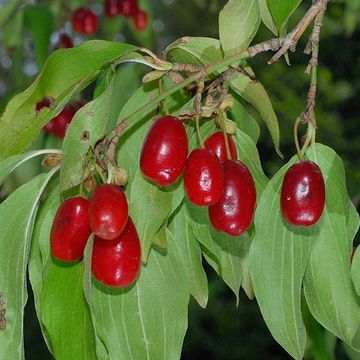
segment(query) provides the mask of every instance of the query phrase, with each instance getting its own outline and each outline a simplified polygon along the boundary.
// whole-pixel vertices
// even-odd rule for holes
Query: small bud
[[[58,165],[61,161],[61,155],[59,154],[50,154],[44,158],[42,162],[42,166],[46,168],[53,168]]]
[[[174,72],[171,71],[167,73],[168,76],[170,80],[176,84],[177,84],[181,83],[184,79],[184,78],[181,74]]]
[[[90,174],[84,181],[83,183],[84,187],[87,192],[91,193],[96,187],[97,186],[96,181],[93,175],[94,174]]]
[[[147,83],[161,78],[164,74],[164,72],[159,70],[155,70],[148,73],[143,77],[142,81],[143,83]]]
[[[127,171],[125,169],[119,168],[112,168],[113,176],[114,181],[116,184],[121,186],[126,184],[127,183],[128,175]]]

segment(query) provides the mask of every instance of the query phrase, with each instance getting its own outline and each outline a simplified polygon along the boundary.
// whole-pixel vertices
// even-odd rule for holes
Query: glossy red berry
[[[178,118],[171,116],[164,116],[157,119],[152,125],[146,136],[142,147],[140,159],[140,168],[144,176],[148,179],[153,181],[160,186],[166,186],[175,182],[181,174],[184,168],[188,152],[188,142],[185,128]]]
[[[141,262],[141,250],[140,241],[135,227],[131,219],[129,217],[126,227],[120,236],[113,240],[105,241],[99,237],[95,237],[92,255],[92,273],[96,280],[108,286],[122,287],[126,287],[132,284],[135,280],[140,270]]]
[[[141,31],[145,30],[148,24],[148,17],[147,12],[142,10],[138,10],[135,14],[133,18],[135,28],[139,31]]]
[[[196,149],[191,152],[185,164],[184,177],[184,183],[185,191],[190,201],[195,204],[201,206],[209,206],[213,205],[219,201],[224,191],[224,173],[221,165],[216,156],[212,154],[206,149]]]
[[[69,105],[68,105],[64,107],[64,108],[59,115],[58,115],[54,118],[47,124],[43,127],[44,132],[50,133],[61,139],[65,137],[66,130],[68,125],[71,122],[75,112],[74,111],[73,107]]]
[[[119,0],[106,0],[104,6],[104,11],[106,16],[109,17],[116,17],[120,13],[118,4],[119,2]]]
[[[280,201],[282,214],[287,223],[297,226],[309,226],[315,224],[319,219],[323,211],[325,202],[325,186],[323,177],[320,168],[313,162],[308,160],[306,161],[302,161],[291,166],[287,171],[284,177],[281,192],[281,197]]]
[[[98,19],[96,15],[90,10],[85,8],[78,8],[74,13],[72,17],[72,26],[74,31],[82,34],[89,35],[93,34],[96,32],[98,24]]]
[[[102,184],[95,189],[90,198],[89,213],[89,221],[92,231],[100,238],[108,240],[112,240],[120,236],[125,227],[128,220],[128,203],[124,191],[120,186],[113,184]]]
[[[119,13],[120,13],[126,17],[134,17],[136,14],[138,10],[137,4],[136,0],[119,0],[118,5],[118,9]]]
[[[51,231],[50,240],[51,250],[54,257],[63,261],[75,261],[82,258],[86,243],[91,233],[88,218],[88,210],[89,202],[85,199],[81,197],[74,197],[66,200],[60,206],[54,219]]]
[[[256,191],[254,181],[252,176],[245,164],[238,160],[225,160],[222,164],[224,171],[225,180],[224,191],[218,203],[208,208],[210,221],[216,230],[235,236],[239,236],[246,232],[253,220],[256,201]]]
[[[64,34],[64,33],[60,35],[58,44],[56,48],[56,49],[67,48],[72,48],[73,46],[73,42],[71,37],[67,34]]]
[[[220,131],[213,134],[209,137],[207,139],[205,142],[205,148],[217,156],[221,162],[227,160],[228,160],[226,149],[225,139],[224,132]],[[230,151],[231,159],[237,159],[237,152],[235,144],[231,136],[227,135]]]

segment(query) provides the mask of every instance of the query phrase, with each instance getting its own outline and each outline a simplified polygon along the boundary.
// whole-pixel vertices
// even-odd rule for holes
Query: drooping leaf
[[[51,34],[53,33],[54,21],[53,15],[48,6],[43,6],[29,5],[25,7],[24,13],[25,25],[31,36],[34,46],[35,54],[38,66],[41,69],[44,64],[46,59],[48,55]]]
[[[82,182],[85,170],[84,163],[85,157],[90,148],[105,134],[108,127],[110,104],[112,100],[113,92],[113,80],[102,94],[94,100],[88,103],[77,111],[70,125],[67,129],[65,138],[63,144],[62,163],[60,181],[60,190],[62,192],[77,185]]]
[[[276,115],[273,109],[271,102],[267,93],[261,83],[255,80],[252,80],[247,76],[239,72],[235,72],[230,82],[230,88],[234,91],[248,102],[258,111],[261,116],[271,135],[273,140],[276,152],[282,157],[279,147],[279,142],[280,136],[278,120]]]
[[[280,190],[284,174],[291,165],[297,161],[294,156],[290,161],[277,172],[267,185],[258,203],[255,215],[255,235],[250,251],[250,268],[255,294],[265,321],[274,338],[296,359],[302,359],[305,348],[306,335],[301,313],[301,286],[312,244],[312,239],[318,232],[318,225],[309,229],[301,227],[296,229],[286,224],[282,218],[280,210]]]
[[[12,193],[0,206],[0,226],[2,230],[0,234],[0,289],[1,297],[4,302],[4,307],[6,311],[5,316],[6,320],[2,319],[2,324],[0,334],[0,357],[4,359],[21,359],[24,357],[23,338],[23,324],[24,308],[27,300],[26,279],[26,271],[30,246],[30,240],[33,228],[33,225],[39,201],[45,187],[50,180],[56,170],[56,168],[47,174],[41,174]]]
[[[169,215],[170,215],[172,202],[172,194],[152,184],[143,178],[139,169],[132,180],[130,191],[127,191],[129,206],[129,212],[136,226],[141,243],[142,251],[142,261],[146,264],[152,241],[162,225]]]
[[[264,23],[266,27],[276,35],[278,35],[278,30],[271,14],[267,3],[267,0],[258,0],[261,18],[262,22]]]
[[[239,52],[247,49],[249,45],[256,33],[260,24],[260,8],[259,10],[258,0],[229,0],[222,10],[220,11],[219,18],[219,32],[221,44],[225,54],[237,51]]]
[[[280,1],[276,0],[267,0],[268,7],[272,16],[273,19],[279,31],[286,25],[289,18],[300,4],[303,0],[284,0]]]
[[[52,262],[46,276],[41,296],[41,321],[48,335],[52,349],[53,356],[57,359],[69,359],[74,358],[97,359],[95,351],[95,342],[93,326],[88,305],[85,299],[83,289],[83,267],[82,262],[72,266],[60,266]]]
[[[136,50],[136,47],[126,44],[95,40],[86,42],[76,47],[69,49],[62,49],[55,52],[50,56],[40,75],[28,89],[14,97],[8,104],[0,119],[0,126],[2,130],[0,134],[0,159],[16,154],[28,147],[37,136],[42,128],[50,119],[58,114],[73,95],[80,91],[96,77],[103,66],[112,62],[119,62],[122,56]],[[35,105],[46,96],[53,98],[56,105],[55,110],[43,109],[40,114],[36,116]]]
[[[316,245],[311,252],[304,282],[304,293],[311,312],[317,321],[341,339],[350,344],[358,328],[360,321],[360,310],[356,293],[351,280],[350,257],[353,238],[359,226],[359,217],[349,199],[346,189],[345,176],[342,161],[334,151],[326,146],[318,145],[316,149],[318,162],[325,179],[326,189],[326,205],[321,220]],[[314,161],[314,154],[309,150],[309,158]]]
[[[190,294],[194,297],[201,307],[205,308],[208,300],[208,288],[206,274],[202,265],[202,255],[200,247],[193,233],[192,229],[188,223],[185,216],[185,209],[183,205],[175,214],[169,226],[173,236],[169,237],[168,246],[172,247],[175,255],[181,265],[184,275],[186,279]]]
[[[93,281],[87,290],[92,319],[98,340],[102,345],[102,352],[107,351],[107,359],[146,359],[150,360],[161,359],[175,360],[180,358],[183,341],[187,327],[187,310],[189,295],[185,280],[182,273],[182,269],[169,246],[166,257],[155,251],[151,252],[146,266],[142,267],[139,277],[133,285],[128,288],[119,289],[106,287]],[[89,267],[89,263],[85,258],[85,262]],[[172,236],[168,231],[167,237]]]

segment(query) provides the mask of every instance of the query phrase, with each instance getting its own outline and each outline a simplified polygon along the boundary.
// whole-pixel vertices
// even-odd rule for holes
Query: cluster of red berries
[[[184,186],[187,196],[192,203],[199,206],[208,206],[210,222],[216,230],[235,236],[242,235],[252,223],[256,201],[256,192],[253,177],[244,163],[237,159],[236,147],[231,137],[227,135],[231,156],[228,160],[226,149],[225,136],[223,132],[217,132],[211,135],[205,142],[205,148],[195,149],[188,155],[188,141],[184,126],[178,118],[171,116],[164,116],[157,119],[149,130],[143,145],[140,158],[140,168],[144,176],[159,186],[167,186],[173,184],[184,170]]]
[[[80,260],[83,256],[84,249],[91,233],[95,234],[91,265],[92,273],[96,280],[108,286],[126,287],[132,284],[138,276],[141,264],[141,246],[137,231],[133,222],[128,213],[128,204],[124,191],[120,186],[113,184],[102,184],[95,189],[88,200],[82,197],[73,197],[64,201],[59,208],[53,222],[50,238],[51,251],[54,257],[62,261],[71,262]]]
[[[128,18],[132,18],[134,25],[137,30],[142,31],[147,27],[148,23],[148,19],[147,12],[139,8],[138,3],[137,5],[137,0],[106,0],[104,5],[104,9],[106,16],[111,17],[115,17],[119,15],[122,15]]]
[[[68,126],[71,122],[75,113],[84,105],[80,100],[70,105],[66,105],[60,113],[60,114],[55,117],[47,124],[43,128],[44,132],[52,134],[62,140],[65,136],[66,130]],[[36,104],[36,113],[39,113],[41,109],[45,108],[49,108],[51,106],[51,102],[47,99],[43,99],[43,100]]]

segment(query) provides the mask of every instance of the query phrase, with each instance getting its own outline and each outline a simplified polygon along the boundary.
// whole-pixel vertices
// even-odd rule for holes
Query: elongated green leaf
[[[88,103],[77,111],[70,125],[67,130],[63,145],[62,164],[60,182],[60,190],[63,191],[75,186],[82,182],[85,170],[84,165],[84,158],[91,146],[94,146],[98,139],[105,135],[108,125],[110,114],[110,104],[112,100],[113,92],[113,80],[107,88],[98,98]],[[86,131],[86,137],[84,135]]]
[[[260,12],[262,22],[264,23],[266,27],[276,35],[278,35],[278,30],[272,16],[268,7],[267,0],[258,0],[258,1]]]
[[[9,48],[22,47],[23,45],[23,26],[24,12],[22,11],[17,11],[16,13],[7,24],[4,28],[3,31],[3,43],[4,47]]]
[[[13,1],[8,1],[4,3],[4,4],[0,6],[0,28],[3,28],[7,21],[11,18],[17,7],[21,4],[21,0],[11,0]]]
[[[245,75],[239,72],[235,72],[230,82],[230,88],[234,91],[248,102],[258,111],[267,127],[272,137],[275,147],[276,152],[282,157],[279,147],[279,143],[280,137],[279,127],[277,117],[274,111],[270,100],[268,95],[266,91],[260,82],[251,79]]]
[[[246,50],[256,33],[260,24],[260,8],[259,10],[258,0],[229,0],[219,14],[219,32],[221,44],[225,54],[233,52]]]
[[[83,289],[83,267],[81,263],[72,266],[62,267],[52,263],[45,279],[43,290],[41,296],[41,320],[50,340],[53,355],[57,359],[96,359],[94,332],[88,305],[85,300]]]
[[[172,247],[175,255],[182,267],[184,275],[186,279],[190,294],[194,296],[194,297],[201,307],[205,308],[208,300],[208,288],[206,274],[202,265],[202,256],[200,247],[196,240],[192,230],[187,221],[185,215],[185,209],[183,205],[175,215],[169,227],[173,235],[169,239],[168,246]]]
[[[56,170],[56,169],[47,174],[43,174],[38,176],[28,183],[22,186],[6,199],[0,206],[0,226],[2,230],[0,234],[0,292],[5,303],[6,315],[6,323],[2,320],[2,327],[6,327],[0,333],[0,357],[3,359],[21,359],[24,357],[23,338],[23,325],[24,307],[27,301],[26,280],[26,271],[30,244],[30,240],[37,208],[39,200],[46,185]]]
[[[280,1],[276,0],[267,0],[268,7],[272,16],[273,19],[279,31],[286,25],[289,18],[300,4],[303,0],[284,0]]]
[[[182,37],[171,44],[166,48],[165,53],[168,60],[175,62],[192,64],[198,66],[211,64],[221,60],[223,57],[223,53],[221,47],[220,41],[217,39],[202,37]]]
[[[294,228],[287,225],[282,218],[280,210],[280,190],[284,174],[289,167],[297,161],[295,156],[287,164],[280,169],[267,185],[258,203],[255,216],[255,236],[250,251],[250,268],[255,294],[265,321],[274,338],[296,359],[302,359],[305,348],[306,335],[301,313],[301,286],[312,244],[313,239],[319,231],[319,224],[311,228]]]
[[[3,181],[4,181],[6,177],[18,167],[25,162],[37,156],[44,154],[55,153],[59,153],[60,151],[59,150],[51,149],[42,149],[44,150],[31,151],[27,152],[17,155],[15,155],[4,160],[0,161],[0,186]]]
[[[107,288],[98,284],[92,284],[89,289],[89,304],[93,322],[99,341],[103,346],[102,353],[107,349],[109,359],[121,359],[125,360],[138,359],[156,360],[161,359],[173,360],[180,359],[183,341],[187,327],[187,310],[189,295],[182,269],[172,251],[172,247],[169,247],[166,257],[155,251],[151,252],[147,265],[142,267],[139,277],[133,286],[123,289]],[[167,232],[167,237],[172,237],[171,233]]]
[[[360,310],[357,297],[351,280],[350,263],[349,259],[353,238],[359,226],[359,217],[350,202],[346,189],[344,169],[342,162],[338,155],[331,149],[321,145],[317,145],[317,158],[325,179],[326,189],[326,205],[323,213],[316,244],[311,253],[304,282],[304,293],[311,312],[317,321],[341,339],[350,344],[358,328],[360,320]],[[314,155],[310,150],[309,158],[314,160]]]
[[[170,215],[172,202],[172,193],[165,191],[150,183],[144,179],[139,170],[138,170],[133,179],[131,185],[131,189],[128,195],[130,209],[129,211],[136,226],[141,241],[142,251],[142,261],[146,264],[152,241],[162,225],[169,215]]]
[[[355,287],[357,293],[360,297],[360,275],[359,271],[360,265],[360,251],[357,250],[354,255],[351,267],[351,272],[353,283]]]
[[[50,43],[50,38],[53,31],[54,21],[52,13],[48,6],[43,6],[29,5],[24,9],[25,15],[25,25],[27,29],[30,33],[34,46],[37,63],[40,69],[41,69],[47,57]]]
[[[50,56],[41,73],[34,83],[26,90],[12,99],[7,106],[0,120],[0,126],[2,130],[0,134],[0,160],[10,155],[18,153],[28,147],[37,136],[42,128],[50,119],[58,114],[73,95],[81,90],[96,77],[103,66],[112,62],[119,62],[122,56],[136,50],[136,47],[126,44],[95,40],[86,42],[75,48],[58,50]],[[36,115],[35,106],[45,95],[53,98],[58,106],[53,110],[45,109],[41,111],[40,115]]]

